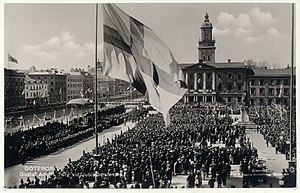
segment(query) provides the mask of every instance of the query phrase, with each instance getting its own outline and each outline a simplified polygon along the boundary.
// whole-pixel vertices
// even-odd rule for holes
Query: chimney
[[[229,57],[228,62],[229,63],[231,63],[231,59]]]

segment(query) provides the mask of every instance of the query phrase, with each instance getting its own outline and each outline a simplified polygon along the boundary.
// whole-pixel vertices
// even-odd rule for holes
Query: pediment
[[[207,69],[214,69],[214,67],[208,64],[204,63],[196,63],[198,64],[194,64],[183,69],[188,70],[192,70]]]

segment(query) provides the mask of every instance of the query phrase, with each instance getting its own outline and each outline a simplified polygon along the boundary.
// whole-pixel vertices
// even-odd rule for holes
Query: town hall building
[[[209,19],[208,13],[206,13],[204,22],[201,27],[201,38],[199,39],[198,54],[198,63],[183,63],[179,64],[185,76],[185,82],[188,88],[188,91],[183,98],[184,103],[197,102],[218,102],[235,105],[242,104],[245,100],[247,104],[263,104],[268,105],[273,102],[278,103],[283,100],[285,104],[287,104],[289,95],[288,87],[289,83],[290,69],[250,69],[244,61],[238,62],[234,62],[229,59],[225,62],[216,62],[215,59],[216,42],[212,33],[213,26]],[[279,95],[280,89],[282,90],[284,85],[284,95]],[[279,84],[275,84],[270,86],[267,84],[279,81]],[[268,90],[272,88],[272,92]],[[278,98],[282,98],[282,100],[278,100]],[[255,84],[260,83],[260,86]],[[273,73],[275,77],[272,76]]]

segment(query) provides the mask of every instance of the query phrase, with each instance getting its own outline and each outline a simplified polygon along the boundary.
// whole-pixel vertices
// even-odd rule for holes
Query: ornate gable
[[[198,64],[194,64],[190,66],[184,68],[184,70],[190,70],[188,71],[193,70],[205,70],[212,69],[216,68],[208,64],[204,63],[196,63]]]

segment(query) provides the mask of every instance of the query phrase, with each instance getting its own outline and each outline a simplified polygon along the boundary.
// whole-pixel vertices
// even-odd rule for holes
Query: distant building
[[[81,73],[79,72],[67,72],[66,75],[67,93],[67,99],[68,101],[74,99],[83,97],[82,96],[84,91],[83,90],[83,77]]]
[[[201,27],[201,37],[198,43],[199,44],[198,51],[198,62],[194,63],[184,63],[179,64],[185,76],[185,82],[188,88],[188,91],[183,98],[183,101],[187,103],[192,102],[219,102],[232,105],[241,105],[244,101],[248,104],[260,104],[269,105],[273,103],[277,103],[288,104],[290,93],[289,89],[290,81],[290,69],[252,69],[247,66],[245,62],[233,62],[229,58],[227,62],[215,62],[215,40],[212,35],[212,31],[213,27],[209,20],[208,14],[206,14],[204,22]],[[279,95],[279,94],[281,89],[283,94]],[[294,87],[294,97],[296,90]]]
[[[94,77],[89,73],[80,68],[71,68],[71,71],[66,73],[67,77],[67,99],[70,100],[77,98],[82,98],[80,97],[92,99],[94,98],[93,93],[93,86],[94,88],[93,81]]]
[[[98,99],[101,98],[109,98],[111,96],[115,95],[115,79],[112,78],[107,76],[103,76],[98,68],[97,81],[97,95]],[[94,81],[94,90],[96,90],[95,87],[95,79],[94,77],[93,83]],[[93,75],[95,76],[95,74]]]
[[[254,74],[251,76],[249,76],[250,86],[250,104],[262,104],[269,105],[273,103],[280,104],[284,104],[288,105],[290,100],[290,67],[285,69],[254,69]],[[295,97],[296,93],[296,77],[294,74],[294,79],[293,81],[294,85],[294,89],[293,94]]]
[[[23,92],[24,90],[24,84],[25,74],[16,70],[8,69],[5,68],[4,71],[4,79],[5,83],[4,88],[4,97],[5,103],[4,101],[5,109],[20,107],[25,105],[25,97]]]
[[[198,43],[199,44],[198,51],[198,62],[196,63],[179,64],[184,72],[185,78],[185,82],[189,90],[183,98],[184,102],[218,102],[230,104],[241,104],[243,95],[247,89],[248,80],[247,79],[247,74],[252,73],[243,62],[233,62],[229,58],[227,62],[215,63],[215,41],[212,34],[213,27],[209,20],[208,14],[206,14],[204,22],[201,27],[201,37]]]
[[[183,71],[185,75],[185,82],[189,90],[184,97],[184,102],[218,102],[232,104],[241,104],[243,95],[247,88],[248,81],[247,78],[247,74],[252,72],[248,70],[243,62],[231,62],[230,60],[226,63],[205,63],[201,62],[193,64],[181,64]]]
[[[57,103],[66,102],[67,98],[66,81],[66,75],[62,73],[64,72],[59,72],[55,69],[51,69],[46,71],[41,72],[37,72],[29,73],[29,77],[30,77],[37,80],[41,80],[48,84],[49,102],[50,103]]]
[[[41,80],[36,80],[27,76],[25,79],[25,100],[26,106],[42,106],[48,103],[49,103],[48,84],[45,82]]]
[[[82,77],[83,83],[82,82],[83,86],[84,96],[86,98],[93,99],[94,97],[94,78],[91,74],[87,72],[83,72],[83,79]]]

